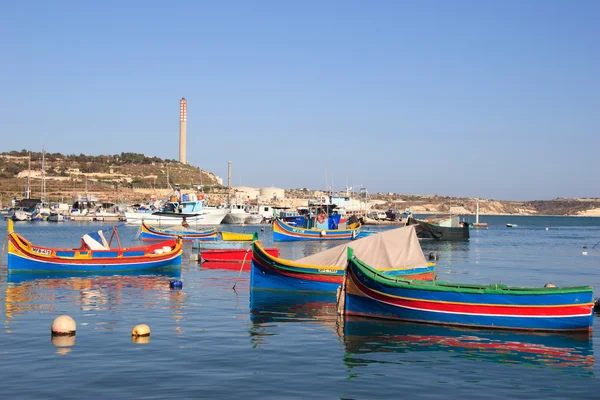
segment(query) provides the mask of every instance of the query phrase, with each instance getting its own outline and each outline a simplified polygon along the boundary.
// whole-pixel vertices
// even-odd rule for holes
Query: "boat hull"
[[[417,234],[420,239],[431,239],[441,241],[468,241],[470,238],[470,233],[468,224],[458,227],[450,227],[433,224],[424,221],[409,217],[406,225],[417,225]]]
[[[20,235],[12,231],[12,222],[9,222],[8,247],[8,253],[7,268],[9,272],[29,272],[33,271],[56,272],[80,272],[150,270],[181,265],[181,259],[183,250],[181,240],[169,240],[146,246],[127,248],[94,250],[83,246],[77,249],[51,248],[34,245]]]
[[[291,226],[278,219],[276,219],[273,224],[273,240],[277,242],[286,241],[298,241],[347,240],[351,240],[360,236],[360,226],[358,229],[336,230],[326,230],[310,229]]]
[[[200,241],[196,242],[195,240],[194,245],[198,246],[201,250],[208,249],[247,249],[251,246],[252,242],[248,241]]]
[[[264,248],[255,241],[253,248],[251,271],[251,287],[268,290],[284,290],[318,292],[334,292],[342,284],[344,276],[344,268],[328,266],[317,266],[300,264],[287,260],[274,257],[266,253]],[[389,275],[408,277],[413,279],[432,280],[434,275],[434,266],[430,265],[422,268],[390,270]]]
[[[211,250],[205,250],[201,252],[201,256],[204,261],[209,262],[231,262],[240,263],[244,261],[248,263],[252,261],[252,255],[249,249],[213,249]],[[279,257],[279,248],[266,248],[265,251],[269,254],[274,257]]]
[[[343,293],[343,301],[339,302],[346,315],[353,315],[436,324],[516,330],[565,331],[591,330],[593,306],[592,298],[593,292],[591,287],[538,289],[509,288],[503,285],[480,286],[476,285],[453,285],[441,283],[426,285],[408,281],[400,282],[387,278],[353,258],[349,260]]]
[[[187,222],[191,225],[220,225],[225,216],[225,209],[220,209],[213,212],[203,211],[199,214],[174,214],[173,215],[145,213],[133,212],[126,212],[125,214],[126,220],[128,224],[139,225],[144,221],[149,224],[166,225],[180,225],[182,221],[182,216],[186,216]]]
[[[217,240],[217,234],[215,229],[209,229],[201,231],[197,231],[182,229],[174,229],[153,227],[143,222],[141,228],[140,236],[142,240],[153,241],[173,239],[179,237],[181,237],[183,241],[188,242],[197,240],[200,241],[213,241]]]
[[[170,268],[181,265],[181,254],[164,259],[157,260],[137,261],[126,262],[119,260],[115,260],[107,259],[106,261],[92,264],[88,262],[67,262],[59,260],[45,261],[47,260],[33,260],[29,258],[13,254],[8,254],[8,260],[9,270],[16,272],[36,271],[57,272],[116,272],[138,270],[150,270],[155,269]]]

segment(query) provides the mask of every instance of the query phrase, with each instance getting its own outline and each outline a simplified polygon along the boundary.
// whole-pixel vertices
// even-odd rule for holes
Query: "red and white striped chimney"
[[[180,119],[179,142],[179,159],[180,163],[186,163],[186,145],[187,123],[187,101],[184,97],[180,101]]]

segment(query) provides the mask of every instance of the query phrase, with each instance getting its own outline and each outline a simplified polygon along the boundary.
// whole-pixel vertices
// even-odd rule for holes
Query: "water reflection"
[[[76,335],[51,335],[51,343],[57,347],[56,353],[62,355],[67,354],[71,352],[71,347],[75,345],[75,341]]]
[[[591,338],[587,333],[581,334],[539,333],[465,329],[450,327],[356,318],[346,318],[340,325],[339,333],[345,348],[344,362],[350,369],[351,375],[355,375],[360,368],[369,364],[390,363],[399,363],[407,361],[404,355],[427,352],[429,356],[458,358],[499,363],[512,363],[559,368],[574,368],[583,370],[591,375],[595,361]],[[388,357],[390,353],[397,353],[398,357]]]
[[[138,344],[146,344],[150,342],[150,337],[149,335],[147,336],[132,336],[132,342]]]
[[[70,296],[83,311],[118,309],[123,300],[123,295],[132,293],[131,289],[146,291],[169,291],[168,279],[181,277],[181,269],[174,269],[158,275],[143,275],[142,273],[122,275],[85,275],[78,277],[70,275],[66,276],[54,274],[50,275],[26,273],[22,274],[9,274],[5,295],[5,318],[7,322],[14,318],[15,314],[28,312],[34,310],[42,310],[54,312],[57,300],[63,298],[59,291],[64,290],[75,292],[75,296]],[[174,299],[175,306],[182,301]]]
[[[250,290],[250,318],[252,325],[250,332],[251,341],[254,347],[265,345],[269,336],[278,335],[278,324],[292,322],[299,322],[303,324],[312,324],[324,326],[333,332],[336,328],[336,311],[335,294],[331,293],[316,294],[289,292],[279,292],[259,290]]]

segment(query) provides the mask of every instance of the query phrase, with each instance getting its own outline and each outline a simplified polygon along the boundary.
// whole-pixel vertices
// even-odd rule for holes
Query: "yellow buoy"
[[[132,331],[132,336],[137,337],[149,336],[150,334],[150,329],[148,325],[144,324],[140,324],[135,326]]]
[[[51,326],[51,330],[52,334],[57,335],[74,335],[76,332],[76,324],[74,320],[70,316],[66,315],[63,315],[56,318],[53,322]]]

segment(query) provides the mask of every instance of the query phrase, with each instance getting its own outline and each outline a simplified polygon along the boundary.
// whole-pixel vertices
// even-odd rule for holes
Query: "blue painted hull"
[[[14,283],[18,283],[36,280],[47,279],[85,278],[103,276],[108,276],[112,277],[117,276],[129,277],[134,276],[163,276],[169,278],[181,278],[181,268],[178,264],[177,266],[168,267],[152,270],[143,270],[125,271],[118,273],[111,271],[94,271],[90,272],[84,271],[46,271],[48,272],[33,271],[29,272],[25,271],[20,271],[16,272],[10,271],[7,276],[7,282]]]
[[[67,271],[71,272],[94,272],[98,271],[109,272],[113,272],[139,270],[148,270],[164,268],[170,268],[181,265],[181,254],[170,259],[155,261],[149,261],[130,263],[120,263],[116,264],[113,259],[107,259],[107,264],[91,264],[83,262],[79,263],[73,262],[68,263],[52,262],[42,262],[30,259],[13,254],[8,254],[8,264],[11,272],[18,271],[40,271],[63,272]]]
[[[484,285],[413,281],[391,279],[352,257],[348,262],[344,286],[344,314],[436,324],[522,330],[563,331],[590,330],[593,322],[592,288],[588,286],[561,288],[530,288],[510,287],[499,284]]]
[[[265,290],[303,291],[304,292],[335,292],[340,285],[340,282],[325,282],[285,276],[264,267],[253,261],[251,265],[250,284],[251,287]]]
[[[347,295],[345,301],[348,315],[375,316],[379,318],[394,319],[416,322],[423,322],[435,324],[512,329],[560,331],[567,330],[586,330],[593,322],[593,315],[573,317],[549,317],[541,318],[534,316],[499,316],[471,315],[435,312],[412,309],[408,307],[399,307],[372,300],[373,299],[351,295]]]
[[[154,234],[154,233],[142,231],[140,234],[140,238],[143,240],[165,240],[165,235]],[[201,241],[217,241],[217,236],[196,238],[198,237],[186,237],[185,235],[181,235],[184,242]],[[171,237],[177,237],[176,233]]]

